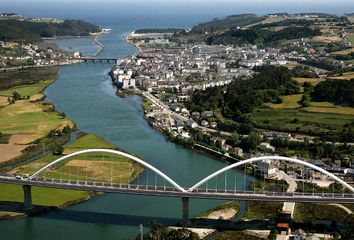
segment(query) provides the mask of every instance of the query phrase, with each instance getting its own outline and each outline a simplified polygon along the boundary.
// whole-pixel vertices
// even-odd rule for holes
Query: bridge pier
[[[182,197],[182,222],[183,226],[188,226],[190,225],[189,214],[189,198],[187,197]]]
[[[31,187],[30,185],[23,185],[22,188],[23,186],[24,200],[24,208],[25,210],[29,210],[33,208],[32,202]]]

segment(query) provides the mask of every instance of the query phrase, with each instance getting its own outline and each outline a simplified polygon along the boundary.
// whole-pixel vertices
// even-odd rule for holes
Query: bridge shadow
[[[0,201],[0,211],[5,211],[26,214],[30,216],[35,216],[44,219],[51,219],[67,221],[73,221],[86,223],[135,226],[142,224],[146,226],[153,221],[160,223],[167,226],[180,226],[181,219],[179,218],[160,217],[150,216],[137,216],[125,214],[111,213],[107,213],[66,209],[60,209],[56,207],[34,205],[32,210],[26,212],[23,208],[23,203],[17,202],[12,202]],[[268,229],[268,220],[262,220],[240,221],[236,222],[228,220],[216,219],[201,219],[191,219],[191,223],[189,227],[198,228],[212,228],[220,230],[244,230],[248,229],[263,230]]]
[[[41,218],[46,218],[58,220],[73,221],[88,223],[101,224],[119,225],[132,226],[137,226],[140,224],[148,225],[151,221],[155,221],[161,223],[165,225],[172,225],[178,223],[181,219],[160,217],[146,216],[137,216],[125,214],[111,213],[92,212],[88,211],[82,211],[66,209],[60,209],[43,215],[37,216]]]
[[[148,225],[153,221],[160,223],[167,226],[180,226],[181,219],[179,218],[158,217],[150,216],[137,216],[125,214],[110,213],[106,213],[83,211],[74,210],[66,209],[61,209],[47,214],[41,215],[38,217],[58,220],[75,221],[88,223],[101,224],[119,225],[132,226],[138,226],[139,224]],[[189,227],[198,228],[212,228],[222,230],[245,230],[247,229],[264,230],[268,229],[268,220],[258,220],[244,221],[234,222],[229,220],[213,219],[191,219],[191,223]]]
[[[29,216],[41,214],[57,210],[58,209],[57,207],[47,206],[33,205],[33,208],[29,210],[25,210],[22,202],[14,202],[4,201],[0,201],[0,211],[10,212],[22,214],[25,214]]]

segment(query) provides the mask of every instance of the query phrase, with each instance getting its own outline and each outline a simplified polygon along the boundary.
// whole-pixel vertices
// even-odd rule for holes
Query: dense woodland
[[[231,44],[237,44],[241,45],[251,43],[249,44],[266,45],[270,45],[280,40],[288,40],[302,38],[311,37],[321,35],[321,33],[318,29],[314,29],[307,27],[301,27],[291,26],[279,31],[272,31],[264,29],[256,28],[252,28],[244,30],[240,29],[231,29],[225,32],[225,33],[213,35],[207,38],[206,43],[209,44],[222,44],[226,45]]]
[[[352,80],[344,80],[340,81],[336,80],[328,80],[321,82],[314,87],[314,91],[311,94],[311,96],[312,100],[317,101],[325,101],[332,102],[336,104],[350,106],[350,107],[354,107],[354,79],[350,79]]]
[[[265,66],[263,67],[258,67],[254,70],[259,71],[259,74],[254,75],[251,79],[239,78],[235,80],[230,84],[225,87],[216,87],[208,89],[205,91],[196,92],[193,96],[189,107],[195,111],[214,110],[221,109],[224,116],[231,119],[236,120],[243,114],[252,112],[251,111],[256,107],[265,102],[282,102],[280,95],[296,94],[300,92],[300,88],[298,83],[292,79],[292,72],[286,68],[282,67]]]
[[[0,20],[0,40],[5,41],[18,41],[33,42],[40,41],[43,37],[66,36],[87,36],[91,33],[100,31],[99,27],[89,23],[79,20],[66,20],[61,23],[56,23],[34,22],[26,20],[22,21],[14,19],[7,20]]]
[[[229,16],[223,19],[214,19],[211,21],[203,23],[198,24],[198,25],[193,27],[191,31],[191,33],[197,33],[214,32],[231,28],[234,28],[241,27],[256,23],[261,21],[265,19],[265,17],[259,17],[253,14],[242,14],[240,15],[235,15]]]

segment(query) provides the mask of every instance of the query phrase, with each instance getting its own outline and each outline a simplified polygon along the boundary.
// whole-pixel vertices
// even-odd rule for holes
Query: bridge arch
[[[146,162],[136,157],[118,150],[106,149],[86,149],[88,150],[83,150],[66,155],[48,164],[39,170],[29,177],[30,180],[32,180],[38,176],[42,173],[47,169],[62,161],[74,156],[86,153],[96,153],[100,152],[105,153],[110,153],[121,156],[125,157],[146,167],[153,171],[163,178],[168,182],[174,187],[180,191],[182,192],[186,192],[186,190],[162,172],[153,166]]]
[[[200,181],[190,188],[188,190],[189,192],[193,192],[195,190],[200,186],[209,180],[221,174],[226,171],[236,167],[250,163],[256,162],[264,160],[280,160],[284,161],[297,163],[318,171],[328,176],[341,184],[352,192],[354,193],[354,188],[344,181],[338,177],[331,173],[313,164],[306,162],[302,160],[292,158],[277,156],[264,156],[262,157],[258,157],[252,158],[235,163],[221,169],[213,173]]]

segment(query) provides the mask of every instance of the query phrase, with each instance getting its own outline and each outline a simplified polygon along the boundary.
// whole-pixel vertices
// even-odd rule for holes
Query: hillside
[[[13,19],[9,19],[5,20],[0,20],[0,40],[5,41],[20,41],[33,42],[40,41],[44,37],[67,36],[87,36],[91,33],[100,31],[100,28],[98,26],[79,20],[65,20],[59,23],[45,22],[36,22],[25,20],[24,21]]]
[[[196,33],[213,32],[225,30],[232,28],[244,27],[245,26],[259,22],[265,19],[265,17],[259,17],[253,14],[243,14],[239,15],[232,15],[222,19],[214,19],[211,21],[203,23],[198,24],[198,25],[193,27],[191,31],[192,33]]]

